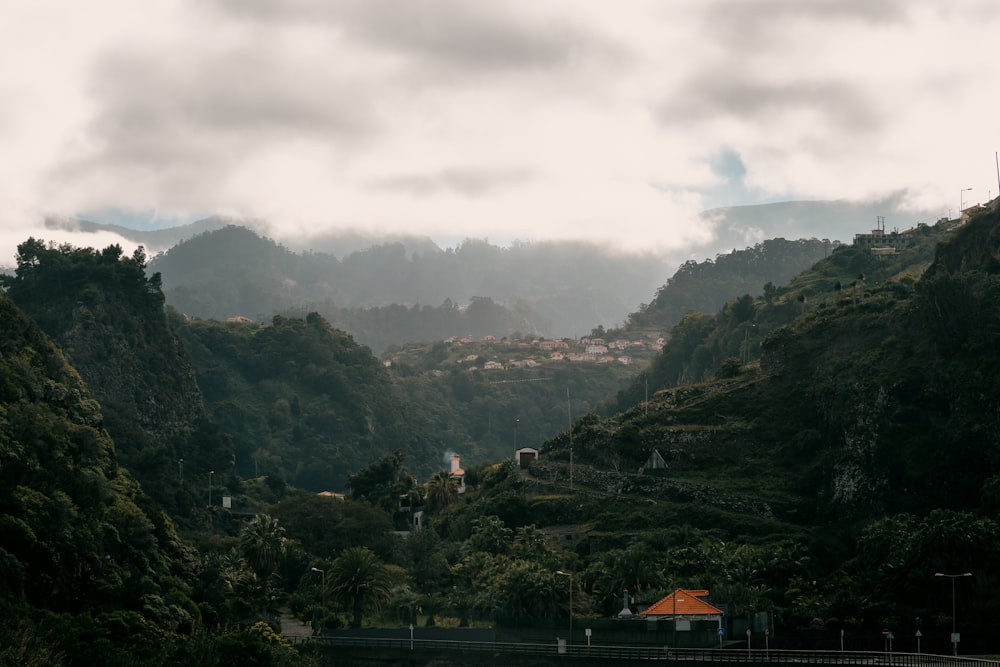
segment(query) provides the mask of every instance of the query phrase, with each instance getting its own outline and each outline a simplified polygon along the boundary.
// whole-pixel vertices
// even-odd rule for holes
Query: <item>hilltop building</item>
[[[866,234],[855,234],[853,246],[870,250],[872,254],[879,255],[894,254],[911,243],[907,230],[901,233],[895,230],[887,233],[885,229],[885,221],[883,216],[877,216],[877,228]]]

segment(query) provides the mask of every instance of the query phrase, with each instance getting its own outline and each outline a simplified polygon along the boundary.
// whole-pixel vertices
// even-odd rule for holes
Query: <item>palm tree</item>
[[[388,567],[380,561],[376,554],[366,547],[353,547],[344,551],[333,563],[327,576],[328,588],[332,594],[351,606],[353,613],[352,627],[361,627],[363,614],[366,607],[378,611],[390,598],[394,582]]]
[[[426,499],[429,506],[434,509],[449,505],[457,495],[458,487],[457,481],[449,470],[440,470],[432,476],[425,486]]]
[[[286,541],[285,532],[276,519],[264,514],[255,516],[243,529],[240,535],[240,551],[249,566],[261,581],[265,615],[267,610],[268,595],[267,580],[276,571],[283,560],[286,552]]]
[[[211,551],[204,554],[199,575],[203,586],[202,622],[211,627],[218,625],[226,627],[231,621],[247,617],[257,598],[256,589],[250,594],[249,580],[253,578],[237,548],[233,547],[225,551]]]

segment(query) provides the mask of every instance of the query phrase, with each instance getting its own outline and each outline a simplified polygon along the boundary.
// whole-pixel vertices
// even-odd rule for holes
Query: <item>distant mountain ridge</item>
[[[454,250],[410,254],[401,243],[382,245],[351,254],[341,260],[325,253],[296,253],[246,228],[232,225],[193,237],[150,261],[150,268],[161,273],[167,302],[182,312],[197,318],[222,320],[237,315],[264,322],[274,314],[292,314],[315,310],[377,351],[413,340],[416,318],[433,315],[425,309],[462,310],[490,302],[507,310],[505,315],[493,309],[491,328],[476,327],[479,335],[490,334],[500,337],[516,331],[563,337],[586,335],[596,326],[617,325],[660,284],[667,270],[661,258],[651,255],[638,256],[610,253],[594,245],[565,242],[521,244],[503,249],[483,241],[468,240]],[[384,308],[396,318],[374,323],[361,309]],[[421,328],[438,339],[467,334],[471,331]],[[397,317],[401,307],[412,311],[410,321]]]
[[[620,255],[589,244],[569,242],[519,243],[507,248],[472,239],[444,251],[426,236],[374,236],[348,231],[325,232],[306,238],[270,239],[266,220],[215,216],[170,229],[140,230],[66,218],[50,218],[50,227],[87,233],[112,232],[144,246],[152,257],[151,269],[161,272],[167,302],[190,316],[222,320],[235,315],[266,322],[273,314],[299,315],[313,309],[379,353],[392,345],[453,336],[503,336],[515,331],[550,337],[580,337],[597,328],[613,329],[625,324],[669,330],[689,310],[710,313],[740,293],[759,295],[767,283],[781,284],[828,253],[840,243],[873,228],[877,211],[887,213],[890,228],[905,227],[919,214],[901,211],[898,195],[873,202],[799,201],[711,209],[701,219],[714,230],[715,241],[700,248],[709,256],[701,263],[689,258],[675,271],[673,261],[662,255]],[[475,301],[492,309],[489,320],[463,323],[449,321]]]
[[[215,215],[186,224],[152,230],[137,229],[115,224],[99,223],[76,218],[51,216],[44,219],[47,228],[73,232],[87,233],[108,232],[116,234],[127,240],[143,245],[151,256],[157,254],[204,233],[220,230],[228,226],[242,226],[263,236],[272,235],[271,225],[264,219]],[[388,243],[400,243],[410,252],[441,252],[440,248],[427,236],[399,234],[369,234],[354,230],[333,230],[299,238],[284,240],[287,247],[296,252],[321,252],[340,258],[371,247]]]

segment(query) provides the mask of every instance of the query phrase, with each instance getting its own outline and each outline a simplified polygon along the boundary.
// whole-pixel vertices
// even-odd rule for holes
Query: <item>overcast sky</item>
[[[952,212],[960,205],[997,196],[996,166],[1000,4],[993,0],[505,0],[499,3],[462,0],[2,0],[0,21],[0,265],[46,214],[84,216],[95,221],[158,227],[215,213],[265,218],[275,226],[275,237],[333,227],[425,233],[446,246],[469,236],[496,241],[572,238],[607,240],[629,248],[676,249],[707,241],[713,227],[695,224],[699,211],[713,207],[797,199],[871,199],[901,193],[904,210]]]

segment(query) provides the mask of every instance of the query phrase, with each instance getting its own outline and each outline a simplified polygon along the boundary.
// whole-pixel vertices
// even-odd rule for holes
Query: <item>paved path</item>
[[[287,609],[283,609],[280,620],[282,636],[294,642],[301,641],[312,636],[312,628],[310,623],[304,623],[293,615]]]

